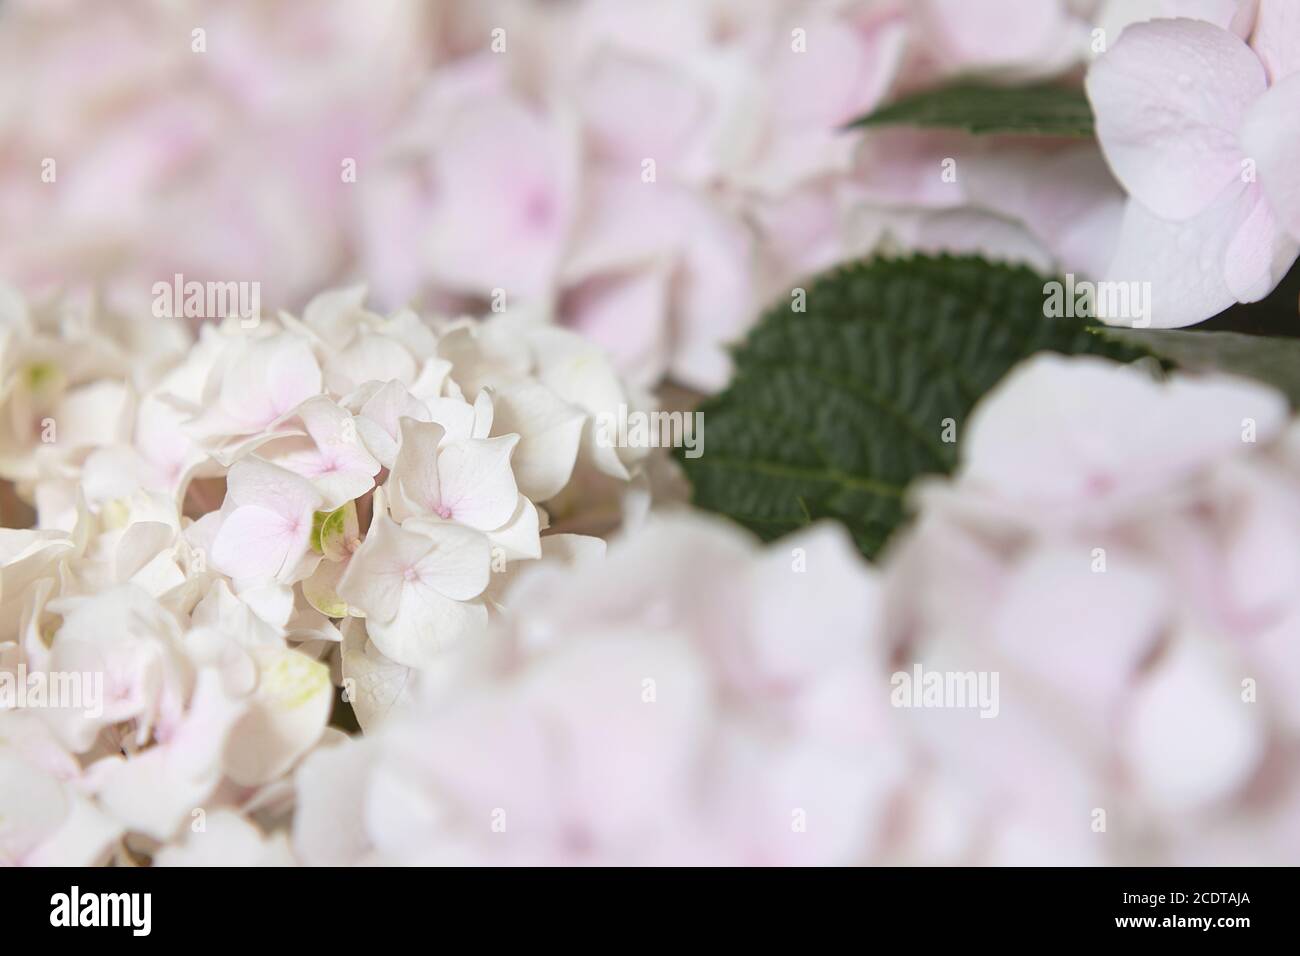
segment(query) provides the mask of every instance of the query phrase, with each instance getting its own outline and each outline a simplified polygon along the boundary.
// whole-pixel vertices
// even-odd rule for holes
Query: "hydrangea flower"
[[[976,408],[958,476],[918,490],[919,522],[888,557],[886,638],[906,670],[999,675],[995,720],[969,709],[921,707],[904,712],[931,769],[915,781],[923,812],[921,843],[908,851],[936,863],[1204,864],[1284,862],[1297,853],[1298,774],[1290,744],[1295,734],[1294,595],[1284,580],[1297,558],[1295,426],[1286,423],[1284,398],[1254,383],[1214,378],[1149,381],[1134,369],[1092,359],[1042,356],[1019,367]]]
[[[1207,319],[1235,302],[1253,302],[1270,293],[1300,254],[1300,197],[1295,148],[1300,101],[1300,81],[1293,77],[1300,60],[1292,53],[1300,44],[1300,21],[1282,11],[1283,5],[1263,0],[1249,45],[1238,34],[1200,19],[1159,20],[1132,25],[1088,71],[1087,88],[1097,119],[1097,132],[1108,162],[1130,196],[1108,279],[1151,283],[1154,324],[1159,327],[1183,326]]]
[[[448,656],[486,641],[491,617],[506,612],[505,591],[524,565],[574,549],[567,534],[544,546],[548,504],[588,471],[625,486],[639,473],[643,450],[597,447],[591,437],[595,416],[635,402],[602,357],[562,330],[489,321],[426,319],[404,309],[385,317],[367,310],[361,288],[322,293],[303,311],[245,327],[237,318],[202,328],[190,348],[163,340],[143,371],[127,363],[129,322],[112,312],[72,323],[57,302],[31,309],[19,296],[8,296],[0,397],[14,422],[48,414],[56,427],[43,462],[26,451],[0,472],[38,507],[38,529],[0,529],[0,677],[80,675],[101,681],[95,701],[30,704],[0,715],[1,727],[30,727],[31,747],[17,751],[0,738],[0,762],[14,775],[0,791],[0,853],[12,862],[186,861],[233,854],[243,861],[289,862],[283,827],[290,775],[312,749],[337,742],[327,728],[339,683],[360,673],[353,645],[366,648],[374,673],[393,673],[405,684],[452,673]]]
[[[885,658],[872,640],[875,583],[842,531],[826,525],[761,551],[745,534],[708,519],[677,516],[614,544],[608,557],[540,565],[516,582],[510,615],[490,641],[461,646],[451,676],[427,685],[365,740],[322,750],[301,765],[293,848],[306,863],[821,863],[866,861],[885,851],[887,809],[899,783],[903,757],[883,692]]]
[[[451,2],[434,9],[413,0],[384,0],[359,15],[342,2],[319,6],[294,0],[271,13],[255,0],[159,9],[132,18],[88,4],[7,3],[0,64],[26,79],[34,94],[0,98],[0,127],[13,135],[0,208],[24,243],[8,243],[6,261],[27,290],[78,281],[103,287],[116,305],[141,309],[158,277],[223,277],[259,283],[264,306],[297,310],[318,287],[365,277],[386,307],[493,301],[498,297],[513,311],[556,319],[601,342],[639,386],[669,374],[702,390],[721,387],[728,369],[725,346],[746,329],[756,305],[800,270],[781,253],[778,233],[755,226],[771,209],[830,194],[847,167],[852,141],[838,127],[884,98],[911,48],[943,39],[896,0],[865,0],[829,5],[795,0],[740,10],[731,0],[660,3],[652,13],[601,0],[568,4]],[[390,345],[363,332],[324,369],[331,392],[374,378],[362,368]],[[842,252],[834,222],[817,217],[818,245]],[[287,412],[254,390],[240,413]],[[41,180],[46,159],[56,160],[53,183]],[[122,92],[110,104],[97,97],[105,88]],[[112,55],[84,54],[107,44]]]

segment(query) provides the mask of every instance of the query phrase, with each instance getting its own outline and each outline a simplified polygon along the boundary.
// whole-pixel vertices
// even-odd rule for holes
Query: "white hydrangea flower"
[[[508,584],[553,552],[581,550],[571,534],[546,545],[546,501],[563,494],[585,460],[581,438],[595,416],[630,400],[599,353],[581,352],[565,331],[543,349],[544,336],[487,322],[426,320],[407,309],[386,317],[365,310],[363,287],[319,295],[299,319],[287,314],[246,327],[236,319],[201,329],[192,343],[160,336],[141,373],[127,361],[133,341],[116,315],[61,322],[58,302],[35,312],[6,292],[0,402],[11,428],[0,435],[0,474],[35,506],[39,528],[0,530],[0,678],[9,683],[80,675],[102,682],[93,701],[21,701],[2,726],[30,727],[38,759],[0,739],[0,760],[15,781],[0,793],[0,853],[13,862],[291,862],[282,828],[292,808],[291,773],[314,749],[338,743],[329,724],[338,683],[362,722],[377,726],[403,694],[384,695],[388,674],[399,688],[457,680],[457,656],[486,642],[491,618],[506,613]],[[581,356],[590,385],[571,390],[556,376],[554,359],[564,350]],[[33,447],[35,414],[54,416],[58,427],[43,455]],[[639,466],[637,453],[603,461],[626,484]],[[515,456],[526,448],[526,467],[516,474]],[[512,338],[523,361],[507,361]]]

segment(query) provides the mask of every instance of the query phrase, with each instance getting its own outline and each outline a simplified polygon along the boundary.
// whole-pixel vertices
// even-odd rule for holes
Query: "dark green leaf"
[[[887,105],[851,123],[851,127],[902,125],[958,129],[978,134],[993,133],[1074,137],[1093,136],[1093,116],[1085,94],[1080,90],[1053,85],[1039,85],[1015,88],[964,83],[924,91]]]
[[[1126,360],[1141,356],[1139,350],[1091,335],[1082,320],[1044,318],[1044,278],[1026,268],[987,263],[978,256],[870,260],[837,269],[816,280],[806,291],[806,312],[794,312],[789,297],[771,309],[736,352],[734,380],[723,393],[703,403],[705,438],[700,458],[681,458],[699,507],[726,514],[769,540],[823,516],[844,521],[864,553],[872,557],[904,518],[903,492],[918,474],[950,472],[956,462],[956,445],[944,441],[945,420],[952,418],[958,438],[973,404],[1015,363],[1037,350],[1099,353]]]
[[[1143,330],[1107,328],[1095,330],[1104,339],[1141,348],[1184,369],[1199,372],[1219,371],[1249,377],[1272,385],[1287,395],[1293,407],[1300,408],[1300,340],[1230,332],[1187,330]]]

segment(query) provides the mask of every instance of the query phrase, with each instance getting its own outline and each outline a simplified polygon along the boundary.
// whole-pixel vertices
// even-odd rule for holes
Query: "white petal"
[[[247,710],[233,729],[224,752],[224,771],[238,784],[256,787],[281,775],[316,743],[327,723],[332,704],[333,690],[327,667],[298,651],[285,648],[260,647],[252,651],[258,666],[258,685]]]
[[[1267,296],[1278,284],[1294,262],[1300,249],[1297,242],[1280,229],[1278,223],[1259,189],[1248,190],[1249,211],[1235,231],[1225,251],[1224,274],[1226,285],[1239,302],[1255,302]]]
[[[499,434],[517,433],[520,437],[512,462],[520,492],[535,501],[545,501],[562,491],[572,474],[582,435],[585,413],[556,396],[549,388],[536,383],[526,382],[503,388],[495,397],[495,424]]]
[[[1262,756],[1265,742],[1257,705],[1242,700],[1238,667],[1223,659],[1222,650],[1192,638],[1178,640],[1139,687],[1122,745],[1130,773],[1158,811],[1184,812],[1212,804],[1242,787]]]
[[[368,638],[364,625],[354,620],[345,625],[342,655],[342,670],[345,686],[350,689],[351,703],[359,724],[365,733],[372,733],[393,712],[410,703],[415,680],[411,668],[387,659]]]
[[[500,528],[510,520],[516,508],[518,491],[511,465],[511,457],[519,436],[509,435],[490,439],[470,439],[448,443],[438,452],[437,465],[440,488],[440,499],[434,511],[442,517],[485,531]]]
[[[1092,65],[1085,84],[1096,115],[1097,134],[1110,165],[1131,196],[1165,219],[1185,219],[1200,213],[1213,202],[1226,185],[1240,178],[1242,154],[1235,136],[1248,107],[1267,87],[1263,67],[1249,47],[1234,34],[1201,20],[1180,19],[1136,24],[1126,29],[1110,50]]]
[[[1275,216],[1294,238],[1300,239],[1300,135],[1297,130],[1297,119],[1300,115],[1300,75],[1292,75],[1271,88],[1255,102],[1247,114],[1240,132],[1241,140],[1247,155],[1255,161],[1259,183]],[[1300,39],[1295,45],[1300,48]]]
[[[441,653],[463,639],[483,633],[489,623],[486,607],[482,601],[462,602],[444,597],[431,586],[421,585],[404,589],[398,613],[388,622],[366,620],[371,639],[383,654],[394,661],[417,669],[435,666]]]
[[[223,520],[212,548],[212,563],[215,568],[235,578],[256,578],[277,576],[285,566],[291,553],[305,553],[310,532],[310,520],[306,520],[297,529],[287,524],[281,514],[256,505],[238,507]]]
[[[400,422],[401,436],[401,447],[390,474],[388,486],[392,491],[392,505],[394,517],[400,522],[413,515],[434,513],[442,506],[442,497],[438,460],[438,449],[445,434],[443,426],[434,422],[421,422],[404,417]]]
[[[537,559],[541,557],[540,524],[538,511],[529,498],[520,493],[515,514],[507,524],[501,528],[486,533],[494,552],[500,548],[505,561],[512,561],[526,559]]]
[[[1182,222],[1171,222],[1157,217],[1132,198],[1125,208],[1118,244],[1105,277],[1106,281],[1128,283],[1130,289],[1149,291],[1150,325],[1155,328],[1175,328],[1194,324],[1216,315],[1237,301],[1224,277],[1227,246],[1244,209],[1241,202],[1246,188],[1239,184],[1227,187],[1219,200],[1197,216]],[[1107,324],[1130,325],[1147,320],[1135,315],[1127,317],[1106,317]]]
[[[389,621],[396,614],[406,582],[405,574],[427,555],[433,545],[428,537],[399,527],[381,510],[377,509],[365,539],[350,561],[338,584],[338,595],[350,605],[364,612],[369,621]]]
[[[426,539],[428,551],[413,565],[416,572],[415,583],[431,586],[447,597],[456,600],[469,600],[481,594],[487,584],[491,566],[491,552],[488,539],[478,531],[451,523],[414,518],[402,526],[401,533],[418,535]]]
[[[1252,45],[1265,65],[1271,84],[1276,85],[1300,70],[1300,6],[1290,0],[1259,0]]]

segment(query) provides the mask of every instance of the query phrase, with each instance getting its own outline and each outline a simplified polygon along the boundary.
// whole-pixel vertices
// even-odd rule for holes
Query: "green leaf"
[[[341,560],[345,555],[349,541],[357,539],[359,535],[359,524],[354,501],[348,501],[341,507],[331,512],[314,512],[312,529],[309,540],[312,548],[332,561]]]
[[[1096,332],[1102,339],[1143,349],[1182,368],[1195,372],[1216,371],[1244,376],[1270,384],[1286,394],[1293,407],[1300,408],[1300,340],[1221,331],[1175,330],[1138,330],[1123,328],[1097,328]]]
[[[1085,95],[1081,90],[1046,84],[1023,87],[1002,87],[971,83],[963,83],[920,92],[885,106],[851,123],[850,127],[901,125],[958,129],[977,134],[993,133],[1074,137],[1091,137],[1094,131],[1092,111]]]
[[[817,279],[806,291],[806,312],[793,311],[793,295],[770,309],[735,354],[735,375],[725,392],[701,404],[705,429],[701,456],[691,459],[678,452],[698,506],[727,515],[769,540],[824,516],[846,523],[864,554],[874,556],[904,519],[904,490],[920,474],[950,472],[956,463],[956,445],[944,439],[946,430],[959,438],[971,408],[1014,364],[1037,350],[1097,353],[1128,361],[1142,356],[1138,350],[1091,335],[1083,320],[1044,318],[1044,278],[1027,268],[989,263],[979,258],[943,256],[872,260],[839,268]]]

